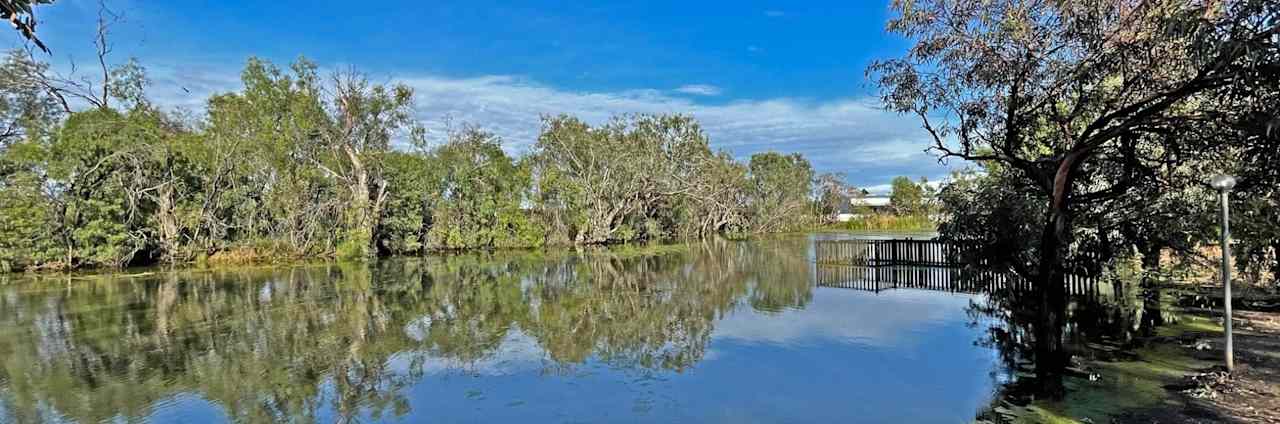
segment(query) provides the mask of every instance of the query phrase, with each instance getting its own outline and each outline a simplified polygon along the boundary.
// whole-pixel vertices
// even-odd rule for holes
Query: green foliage
[[[853,218],[844,224],[846,229],[857,231],[933,231],[937,230],[937,225],[929,216],[919,215],[896,215],[871,214]]]
[[[815,219],[810,196],[813,179],[812,167],[804,157],[770,152],[755,155],[747,165],[735,162],[727,153],[712,153],[707,138],[695,120],[677,115],[617,117],[605,125],[593,127],[566,115],[547,119],[531,160],[535,188],[533,198],[552,240],[580,244],[591,244],[666,239],[676,237],[703,237],[715,234],[777,232],[807,226]]]
[[[383,209],[378,235],[378,245],[384,252],[392,254],[417,254],[423,252],[428,246],[428,233],[434,224],[433,207],[437,203],[441,179],[438,175],[440,170],[427,154],[400,152],[391,152],[385,157],[384,172],[388,183],[388,196]]]
[[[984,259],[996,268],[1025,270],[1033,266],[1037,258],[1038,236],[1042,230],[1044,213],[1043,209],[1044,199],[1024,186],[1024,182],[1005,167],[992,166],[985,173],[969,172],[957,173],[940,194],[940,201],[947,217],[937,226],[942,240],[973,247],[962,251],[971,256],[964,258],[974,263]]]
[[[809,208],[809,201],[814,173],[809,162],[799,154],[787,155],[775,152],[753,154],[748,164],[750,205],[748,215],[750,228],[757,232],[779,232],[802,227],[811,224],[814,217]]]
[[[55,209],[40,191],[38,177],[26,170],[8,174],[0,183],[0,272],[7,272],[42,265],[56,268],[66,265],[54,265],[60,258],[57,241],[50,236],[48,229],[55,226],[56,222],[49,212]],[[0,162],[0,166],[8,165]]]
[[[451,137],[450,141],[434,150],[431,159],[440,179],[435,185],[439,190],[431,195],[436,199],[433,210],[434,224],[428,232],[433,244],[449,249],[512,247],[536,247],[542,245],[541,232],[521,207],[527,201],[531,177],[527,164],[518,164],[502,150],[499,139],[494,135],[475,128],[467,128]]]
[[[370,250],[372,245],[371,234],[359,228],[354,228],[348,230],[336,248],[336,255],[339,260],[346,261],[361,261],[372,257],[374,253]]]
[[[45,94],[44,88],[31,75],[47,72],[49,65],[34,60],[32,56],[16,50],[8,53],[0,64],[0,105],[0,148],[12,143],[19,142],[28,137],[39,137],[49,130],[59,116],[61,111],[57,100]]]
[[[784,230],[812,217],[803,210],[811,186],[812,168],[799,155],[759,154],[748,167],[710,149],[708,139],[694,119],[679,115],[620,117],[596,128],[569,116],[549,118],[533,152],[524,158],[509,157],[496,136],[470,125],[429,149],[424,128],[412,119],[413,91],[404,86],[375,84],[353,70],[323,80],[314,64],[302,58],[286,69],[253,57],[241,73],[242,89],[212,96],[199,124],[189,124],[154,108],[144,95],[148,80],[144,68],[133,60],[105,69],[102,94],[76,94],[93,107],[80,111],[65,111],[44,73],[48,66],[16,53],[0,64],[0,118],[9,130],[0,141],[0,216],[0,266],[5,270],[116,267],[161,261],[219,263],[273,262],[310,256],[359,261],[383,255],[419,254],[432,250],[531,248],[552,244],[598,244]],[[393,149],[395,139],[408,140],[416,149]]]
[[[918,184],[903,176],[898,176],[893,179],[891,183],[892,190],[890,195],[891,203],[895,213],[899,215],[927,215],[934,212],[933,201],[927,179],[923,178]]]

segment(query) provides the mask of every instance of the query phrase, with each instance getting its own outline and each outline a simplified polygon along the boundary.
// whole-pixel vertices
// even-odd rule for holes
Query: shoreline
[[[1021,393],[1004,393],[993,400],[991,408],[974,421],[989,423],[1019,423],[1136,422],[1191,423],[1214,422],[1267,423],[1280,421],[1280,372],[1276,368],[1276,346],[1280,344],[1280,312],[1236,310],[1233,315],[1237,369],[1228,377],[1223,366],[1223,336],[1221,311],[1198,307],[1175,307],[1167,313],[1169,321],[1157,328],[1154,334],[1135,338],[1117,353],[1106,346],[1097,346],[1092,353],[1107,353],[1078,361],[1078,367],[1084,374],[1067,377],[1068,393],[1064,399],[1056,401],[1031,398]],[[1204,285],[1180,285],[1179,290],[1204,290]]]
[[[427,260],[462,256],[516,254],[546,256],[578,254],[653,255],[684,250],[696,243],[706,242],[706,240],[638,243],[625,243],[581,246],[477,249],[434,250],[421,255],[395,255],[358,261],[343,260],[333,257],[313,256],[290,259],[244,262],[240,263],[230,262],[225,263],[192,261],[135,266],[122,268],[83,268],[67,271],[43,270],[0,273],[0,284],[15,281],[31,281],[61,279],[88,279],[106,277],[137,277],[169,272],[215,271],[229,269],[253,269],[353,265],[365,265],[384,261],[407,260]],[[725,241],[737,241],[799,233],[777,233],[740,239],[720,238]]]
[[[673,246],[686,246],[715,240],[730,241],[766,240],[777,237],[792,237],[808,235],[839,234],[874,236],[896,235],[913,236],[928,234],[937,234],[936,231],[920,230],[855,230],[824,226],[804,230],[754,234],[743,237],[721,236],[705,239],[653,241],[637,243],[623,243],[580,245],[564,245],[533,247],[521,247],[450,249],[429,250],[419,255],[394,255],[358,261],[343,260],[332,256],[307,256],[297,257],[260,255],[266,260],[252,260],[243,262],[227,261],[190,260],[172,263],[157,262],[152,264],[118,268],[90,267],[67,270],[27,270],[14,272],[0,273],[0,283],[15,279],[85,278],[99,276],[135,276],[153,273],[195,270],[214,270],[233,267],[244,268],[287,267],[371,263],[379,261],[405,259],[422,259],[481,254],[554,254],[603,251],[628,254],[638,250],[643,251],[667,249]]]

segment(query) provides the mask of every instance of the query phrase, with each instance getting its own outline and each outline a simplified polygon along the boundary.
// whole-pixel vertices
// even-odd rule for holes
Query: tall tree
[[[891,182],[891,191],[890,198],[893,209],[900,215],[914,215],[924,213],[926,208],[925,205],[927,201],[923,180],[921,184],[914,183],[910,178],[903,176],[897,176]]]
[[[751,229],[756,232],[777,232],[796,228],[812,216],[808,207],[814,173],[811,164],[800,154],[785,154],[774,152],[753,154],[748,165],[750,177],[750,199],[749,212]]]
[[[943,158],[998,162],[1021,174],[1037,191],[1046,208],[1032,262],[1009,264],[1037,282],[1039,321],[1035,331],[1037,372],[1047,393],[1060,396],[1067,359],[1062,340],[1066,309],[1063,265],[1073,241],[1073,217],[1079,207],[1126,195],[1130,189],[1156,177],[1165,162],[1190,158],[1197,144],[1221,143],[1216,130],[1258,101],[1248,83],[1275,73],[1277,61],[1277,2],[1258,0],[1219,2],[1097,0],[1064,2],[1024,0],[897,0],[892,5],[898,15],[889,22],[888,29],[915,41],[905,57],[875,63],[869,70],[879,78],[885,103],[892,109],[917,115]]]
[[[328,175],[344,185],[349,195],[344,217],[347,230],[339,254],[349,258],[369,258],[376,252],[374,234],[387,194],[387,182],[382,174],[382,161],[391,148],[391,140],[399,131],[407,129],[412,123],[413,91],[406,85],[390,86],[370,83],[367,77],[353,70],[334,74],[327,108],[331,121],[317,139],[317,156],[313,157],[314,163]]]
[[[546,119],[533,154],[533,171],[538,181],[538,194],[544,207],[558,213],[555,219],[566,221],[574,244],[592,244],[630,240],[646,236],[645,223],[655,217],[656,208],[669,207],[670,202],[691,192],[699,175],[698,169],[711,154],[706,136],[696,122],[685,115],[643,115],[615,118],[606,124],[593,127],[573,117],[563,116]]]
[[[201,223],[194,240],[206,250],[211,251],[260,240],[280,240],[305,253],[326,254],[331,251],[335,226],[331,219],[339,205],[332,195],[332,184],[312,163],[317,149],[313,140],[329,123],[321,98],[322,84],[315,64],[301,58],[286,70],[255,58],[250,58],[241,74],[243,88],[238,92],[219,94],[209,99],[204,143],[200,148],[204,192],[199,212]]]
[[[814,183],[816,191],[816,212],[827,222],[832,222],[841,211],[847,211],[851,206],[851,199],[857,195],[856,190],[845,182],[844,174],[834,173],[823,173],[816,177]]]
[[[430,166],[436,169],[438,180],[427,184],[437,191],[431,195],[436,199],[432,204],[433,225],[428,230],[437,246],[453,249],[538,246],[543,242],[544,234],[520,208],[528,198],[529,174],[525,166],[516,162],[502,150],[501,139],[491,133],[470,126],[450,136],[449,142],[433,150]]]

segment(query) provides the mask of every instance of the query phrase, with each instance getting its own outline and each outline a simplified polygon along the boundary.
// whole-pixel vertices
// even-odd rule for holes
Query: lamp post
[[[1232,305],[1230,260],[1231,258],[1229,220],[1229,194],[1236,184],[1236,180],[1228,175],[1220,175],[1212,178],[1210,185],[1219,192],[1221,207],[1221,240],[1222,260],[1221,267],[1224,290],[1224,303],[1225,313],[1224,317],[1225,333],[1225,360],[1228,373],[1233,372],[1234,368],[1232,332]]]

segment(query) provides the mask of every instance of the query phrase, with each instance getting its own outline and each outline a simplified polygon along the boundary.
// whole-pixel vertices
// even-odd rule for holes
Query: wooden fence
[[[955,245],[935,240],[895,239],[891,240],[843,240],[819,241],[814,244],[817,262],[821,264],[838,265],[875,266],[908,265],[915,266],[948,267],[959,265],[957,258],[960,251]]]
[[[979,267],[964,267],[960,260],[961,248],[955,245],[935,240],[836,240],[815,242],[816,277],[818,286],[877,291],[889,289],[908,288],[967,293],[987,293],[1000,290],[1026,291],[1033,288],[1033,284],[1011,272],[990,270],[985,272]],[[1087,272],[1068,272],[1064,278],[1070,295],[1096,295],[1099,289],[1096,279]]]

